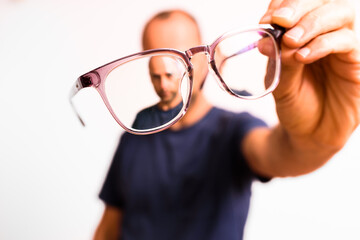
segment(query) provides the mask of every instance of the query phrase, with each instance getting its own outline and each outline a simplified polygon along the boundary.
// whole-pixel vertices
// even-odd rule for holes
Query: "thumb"
[[[290,49],[282,44],[281,63],[281,71],[279,84],[273,93],[275,100],[277,100],[289,97],[293,97],[298,91],[300,89],[303,77],[305,64],[298,61],[295,58],[296,49]]]

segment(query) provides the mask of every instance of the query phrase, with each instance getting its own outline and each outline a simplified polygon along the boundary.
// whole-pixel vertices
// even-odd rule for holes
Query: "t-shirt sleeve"
[[[250,114],[246,112],[244,112],[240,114],[241,121],[239,121],[241,125],[241,127],[239,127],[240,133],[239,139],[243,140],[246,135],[252,130],[259,127],[268,127],[266,123],[262,120],[253,116]]]
[[[123,137],[122,137],[118,145],[112,161],[109,169],[105,178],[105,180],[99,194],[99,198],[106,204],[117,207],[122,208],[123,206],[123,201],[121,192],[120,175],[121,170],[120,172],[123,145],[122,142]]]
[[[268,127],[268,125],[262,120],[253,116],[250,114],[246,112],[240,114],[241,122],[242,126],[238,129],[240,129],[239,137],[240,141],[244,141],[243,140],[250,131],[256,128],[261,127]],[[250,167],[248,165],[242,152],[240,153],[245,163],[254,176],[256,180],[258,180],[262,182],[267,182],[271,180],[271,178],[261,176],[251,171]]]

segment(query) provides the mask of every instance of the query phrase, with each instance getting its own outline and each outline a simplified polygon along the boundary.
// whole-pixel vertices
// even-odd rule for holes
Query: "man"
[[[201,85],[207,73],[206,61],[199,61],[202,55],[197,55],[191,60],[195,66],[193,97],[188,113],[169,130],[149,136],[123,135],[100,196],[106,203],[104,214],[95,234],[96,239],[241,239],[249,205],[251,181],[255,178],[265,180],[275,177],[296,176],[308,173],[317,169],[327,162],[344,144],[359,122],[360,96],[360,49],[353,30],[354,12],[344,1],[297,0],[291,1],[273,0],[261,22],[279,24],[287,29],[282,41],[282,68],[280,84],[274,93],[280,124],[270,130],[261,121],[247,114],[236,114],[212,107],[201,92]],[[185,50],[202,43],[195,21],[185,13],[176,11],[163,13],[150,20],[144,29],[143,42],[144,49],[167,47]]]
[[[160,56],[155,56],[150,59],[149,64],[149,73],[154,90],[160,99],[158,103],[153,106],[144,109],[137,114],[132,127],[135,129],[148,129],[162,125],[168,122],[176,116],[182,110],[182,98],[179,89],[180,81],[183,76],[183,68],[179,67],[179,63],[175,58]]]
[[[160,101],[157,105],[161,110],[166,111],[173,108],[178,105],[181,101],[181,96],[179,96],[179,84],[183,74],[180,67],[178,66],[179,64],[175,59],[168,57],[159,56],[157,57],[152,57],[149,63],[149,72],[151,79],[153,85],[156,92],[160,98]]]

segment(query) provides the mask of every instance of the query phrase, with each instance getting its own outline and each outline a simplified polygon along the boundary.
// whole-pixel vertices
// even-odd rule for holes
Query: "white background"
[[[94,68],[125,55],[141,50],[140,36],[143,25],[147,19],[159,10],[177,7],[187,10],[196,16],[200,24],[205,42],[210,43],[220,34],[235,27],[254,26],[267,7],[268,0],[244,1],[237,0],[145,1],[133,0],[61,1],[39,0],[0,0],[0,240],[29,239],[81,239],[90,239],[104,208],[97,196],[110,162],[121,131],[109,114],[96,91],[92,89],[83,89],[74,101],[87,125],[86,129],[82,127],[73,113],[68,100],[68,95],[72,85],[78,76]],[[274,239],[308,239],[360,239],[360,133],[358,129],[343,150],[321,169],[311,174],[296,178],[276,179],[267,184],[254,183],[253,199],[246,231],[245,240]],[[256,102],[235,101],[218,92],[211,78],[204,91],[218,104],[225,104],[232,109],[249,111],[273,125],[277,120],[271,96]],[[359,2],[354,6],[359,10]]]

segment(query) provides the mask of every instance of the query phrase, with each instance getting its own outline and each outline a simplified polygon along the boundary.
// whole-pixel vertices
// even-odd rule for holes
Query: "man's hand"
[[[272,0],[267,11],[260,23],[274,23],[287,28],[282,40],[282,68],[280,82],[274,94],[280,124],[271,130],[259,129],[252,131],[247,137],[242,146],[251,167],[254,171],[266,176],[294,176],[303,174],[313,171],[321,166],[344,145],[351,134],[358,125],[360,120],[360,46],[354,31],[354,23],[355,13],[352,6],[344,0]]]
[[[282,69],[280,83],[274,94],[277,110],[281,125],[294,141],[298,141],[302,144],[314,144],[337,149],[342,147],[352,132],[358,126],[360,115],[360,46],[354,31],[354,23],[355,13],[352,6],[348,2],[341,0],[273,0],[261,23],[275,23],[287,29],[282,42]]]

